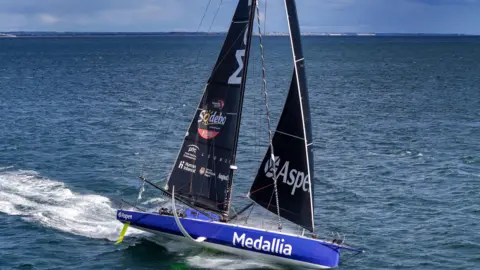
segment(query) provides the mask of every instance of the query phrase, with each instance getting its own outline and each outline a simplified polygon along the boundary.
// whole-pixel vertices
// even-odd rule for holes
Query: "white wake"
[[[36,171],[19,170],[11,171],[11,167],[0,167],[0,212],[10,215],[20,215],[24,220],[69,233],[90,238],[105,239],[116,241],[123,226],[116,218],[116,209],[112,207],[112,201],[104,196],[89,194],[81,194],[71,191],[64,183],[42,177]],[[260,262],[248,261],[242,258],[226,254],[216,254],[206,250],[198,250],[195,255],[187,255],[186,260],[190,266],[211,269],[245,269],[263,267],[269,266]],[[137,235],[148,239],[182,256],[196,248],[187,243],[160,238],[133,228],[129,228],[126,235]],[[156,204],[165,200],[161,198],[153,198],[142,203],[142,205]]]
[[[42,224],[44,226],[53,228],[62,231],[92,238],[107,239],[113,241],[117,239],[123,225],[115,219],[116,209],[113,208],[111,202],[108,198],[102,196],[89,194],[79,194],[71,191],[64,183],[44,178],[34,171],[19,170],[15,171],[0,171],[0,212],[12,215],[19,215],[25,220]],[[142,232],[131,227],[127,232],[127,235],[137,234],[141,234]]]

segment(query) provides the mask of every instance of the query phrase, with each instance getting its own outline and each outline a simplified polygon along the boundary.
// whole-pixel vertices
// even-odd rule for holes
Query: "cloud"
[[[40,14],[39,17],[40,21],[46,24],[53,24],[59,21],[59,19],[54,16],[53,16],[49,14]]]
[[[23,30],[45,30],[68,31],[166,31],[174,27],[188,27],[193,18],[199,18],[198,11],[205,7],[207,1],[175,0],[58,0],[21,0],[0,0],[0,31],[4,30],[6,23],[4,23],[6,17],[20,16],[26,19],[22,23],[14,24],[10,23],[7,28],[23,28]]]
[[[0,32],[17,30],[36,31],[171,31],[175,29],[190,31],[196,30],[209,0],[0,0]],[[480,24],[480,0],[297,0],[297,8],[303,31],[320,32],[393,32],[480,33],[476,26]],[[211,0],[207,14],[200,30],[222,31],[228,28],[237,0]],[[283,0],[260,0],[261,19],[266,19],[266,31],[286,31],[287,27]],[[220,8],[218,15],[212,25],[213,17],[218,6]],[[267,11],[263,10],[267,2]]]
[[[480,2],[479,0],[408,0],[410,1],[425,4],[434,6],[443,5],[472,5],[479,4]]]

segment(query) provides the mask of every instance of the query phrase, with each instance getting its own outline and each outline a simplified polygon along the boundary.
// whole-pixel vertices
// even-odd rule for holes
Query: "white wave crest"
[[[17,215],[30,222],[35,222],[54,229],[86,237],[116,241],[123,225],[115,219],[116,209],[112,207],[110,199],[99,195],[74,193],[64,183],[42,177],[36,171],[18,170],[16,171],[0,171],[0,211],[9,215]],[[138,235],[167,248],[170,252],[174,252],[181,256],[185,256],[186,260],[190,266],[209,269],[244,269],[264,267],[274,267],[265,263],[252,261],[247,263],[243,258],[226,254],[215,254],[191,245],[187,242],[180,242],[153,235],[130,227],[126,236]],[[164,198],[152,198],[142,204],[169,203]],[[200,251],[194,255],[186,255],[193,250]],[[251,218],[250,222],[259,223],[261,221]]]
[[[224,255],[220,256],[206,253],[199,254],[201,255],[192,256],[187,259],[189,265],[195,268],[208,269],[230,269],[234,270],[239,269],[256,269],[261,268],[278,269],[282,269],[278,266],[271,265],[264,263],[250,260],[246,260],[232,255]]]
[[[113,241],[117,239],[123,225],[115,219],[116,210],[111,205],[111,201],[107,198],[99,195],[74,193],[61,182],[43,178],[36,171],[17,170],[19,171],[8,171],[0,172],[0,212],[12,215],[20,215],[25,220],[42,224],[44,226],[49,227],[66,232],[92,238],[107,239]],[[127,235],[138,234],[142,232],[133,228],[129,228]]]

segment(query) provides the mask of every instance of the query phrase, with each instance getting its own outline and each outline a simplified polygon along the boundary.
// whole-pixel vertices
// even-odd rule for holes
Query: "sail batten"
[[[228,215],[233,177],[233,171],[230,166],[235,164],[235,156],[238,138],[245,86],[252,29],[251,25],[253,21],[251,0],[240,0],[238,4],[225,40],[207,83],[202,97],[189,127],[182,146],[166,185],[166,190],[171,191],[175,186],[175,195],[184,199],[192,204],[224,215]]]
[[[249,198],[276,215],[279,209],[280,216],[311,231],[314,231],[313,186],[313,153],[308,94],[305,75],[304,58],[301,46],[299,25],[294,0],[285,0],[285,5],[292,49],[294,68],[291,83],[275,134],[258,171],[249,193]],[[276,204],[272,203],[272,197],[275,191],[274,181],[278,182],[277,187],[279,203],[278,210]],[[272,152],[275,155],[272,160]]]
[[[305,138],[301,137],[291,134],[287,133],[288,132],[284,132],[277,130],[276,129],[275,133],[279,133],[283,135],[288,136],[302,140],[305,140]]]

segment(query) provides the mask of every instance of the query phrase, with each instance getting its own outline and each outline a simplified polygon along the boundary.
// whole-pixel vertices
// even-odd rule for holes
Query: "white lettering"
[[[264,251],[268,251],[266,252],[270,251],[270,243],[269,241],[265,241],[264,243],[263,241],[262,250]]]
[[[194,164],[189,163],[184,161],[180,161],[179,166],[178,164],[178,168],[183,170],[186,171],[193,173],[197,172],[196,171],[196,165]]]
[[[121,218],[128,220],[131,220],[133,218],[132,215],[126,214],[122,212],[118,212],[118,217]]]
[[[199,115],[198,123],[199,122],[200,124],[200,122],[206,125],[218,124],[223,126],[225,123],[227,119],[227,117],[225,116],[223,116],[222,112],[202,110]],[[217,114],[218,112],[218,116]]]
[[[200,148],[196,145],[193,144],[189,145],[188,144],[188,149],[183,155],[184,158],[190,159],[195,161],[197,157],[197,152],[199,149]]]
[[[253,239],[251,238],[247,238],[245,242],[245,246],[248,248],[252,248],[253,243]]]
[[[229,180],[229,176],[228,175],[224,175],[220,173],[219,173],[217,178],[222,181],[227,181]]]
[[[283,250],[283,254],[289,256],[291,256],[292,250],[292,246],[288,244],[286,244],[284,249]]]
[[[200,171],[200,174],[202,174],[206,177],[208,177],[215,176],[214,172],[210,169],[206,168],[206,169],[202,167]]]
[[[260,251],[262,250],[268,252],[290,256],[291,256],[292,252],[292,245],[285,243],[285,239],[280,239],[274,238],[272,241],[264,240],[263,236],[257,239],[250,238],[244,233],[240,236],[234,231],[233,240],[233,245],[236,246],[237,244],[243,247]]]
[[[242,247],[244,246],[244,243],[246,235],[244,234],[242,234],[239,238],[236,232],[234,232],[233,244],[235,247],[236,243],[241,243]]]
[[[254,241],[253,246],[255,249],[260,250],[261,250],[262,247],[261,243],[262,245],[263,240],[263,236],[260,237],[260,238]]]
[[[244,63],[242,57],[246,56],[245,55],[245,49],[241,49],[236,51],[235,55],[238,65],[238,67],[236,71],[230,76],[228,80],[228,84],[241,84],[242,82],[242,76],[241,71],[242,71],[244,67]],[[246,46],[248,35],[249,30],[248,29],[248,23],[243,37],[243,45]],[[252,2],[251,0],[247,2],[250,7],[251,6]]]
[[[290,186],[292,186],[291,195],[294,195],[297,189],[301,187],[302,191],[309,192],[310,179],[307,173],[307,175],[303,172],[290,167],[290,161],[285,161],[282,166],[280,170],[276,176],[278,180],[282,180],[281,182]],[[266,162],[264,168],[265,176],[268,178],[273,178],[274,174],[274,170],[277,171],[281,164],[281,160],[279,156],[275,156],[275,167],[271,159]]]
[[[243,69],[244,65],[242,57],[246,56],[245,55],[245,50],[237,50],[235,55],[236,57],[237,62],[239,66],[235,72],[230,76],[228,80],[228,84],[241,84],[242,80],[242,76],[240,75],[239,77],[239,75]]]

